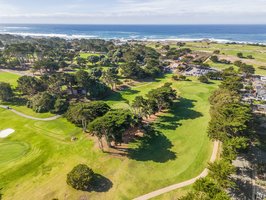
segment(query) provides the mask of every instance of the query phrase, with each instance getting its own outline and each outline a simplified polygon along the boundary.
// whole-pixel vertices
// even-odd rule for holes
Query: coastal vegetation
[[[180,199],[229,199],[228,191],[234,185],[231,176],[235,171],[232,162],[241,150],[245,150],[253,141],[253,116],[250,104],[242,102],[241,95],[242,89],[248,89],[243,80],[251,76],[260,70],[256,64],[250,64],[250,60],[257,60],[256,54],[243,55],[236,60],[223,57],[226,47],[234,45],[208,44],[210,53],[199,53],[204,42],[169,44],[156,44],[136,41],[118,44],[114,41],[77,39],[69,40],[58,38],[39,38],[8,36],[0,36],[4,47],[0,52],[0,99],[1,103],[0,114],[0,130],[11,128],[16,131],[9,136],[0,139],[0,151],[7,152],[0,157],[0,186],[5,199],[25,199],[30,196],[34,199],[88,198],[93,199],[131,199],[160,188],[196,177],[207,167],[210,173],[207,177],[197,180],[193,187],[184,190],[189,193]],[[208,163],[212,153],[212,141],[220,141],[222,146],[218,160],[213,163]],[[202,71],[209,71],[199,76],[184,75],[184,71],[194,65],[202,65]],[[175,69],[169,67],[176,61],[183,62]],[[212,71],[212,62],[222,67]],[[248,50],[254,48],[247,45]],[[233,55],[237,57],[235,50]]]

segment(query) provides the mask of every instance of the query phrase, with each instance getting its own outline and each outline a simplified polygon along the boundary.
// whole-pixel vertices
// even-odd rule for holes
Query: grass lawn
[[[16,87],[17,83],[17,80],[20,76],[16,74],[5,72],[0,71],[0,82],[4,82],[9,83],[14,87]]]
[[[225,55],[234,56],[236,57],[237,53],[242,52],[244,56],[251,55],[255,58],[253,59],[243,59],[243,62],[246,62],[247,64],[251,64],[255,67],[256,71],[256,74],[265,75],[266,75],[266,70],[259,69],[258,67],[262,66],[266,66],[266,47],[256,46],[252,45],[238,44],[223,44],[219,43],[215,44],[215,43],[208,44],[205,42],[186,42],[186,47],[193,49],[191,50],[199,51],[203,51],[211,53],[215,50],[220,50],[221,54]],[[223,65],[226,66],[228,65]]]
[[[80,57],[88,59],[87,58],[90,56],[100,56],[100,54],[94,53],[80,53],[80,55],[79,53]]]
[[[130,158],[113,156],[101,152],[91,139],[81,133],[80,129],[69,123],[64,119],[59,119],[49,122],[34,121],[20,117],[7,110],[0,109],[0,130],[10,128],[17,130],[6,139],[0,139],[0,149],[7,153],[0,157],[0,188],[3,187],[4,199],[50,199],[54,198],[63,199],[77,199],[81,198],[98,199],[130,199],[163,187],[195,177],[205,168],[212,152],[212,144],[208,139],[206,132],[207,124],[210,118],[208,113],[209,109],[208,97],[218,84],[202,84],[192,78],[192,81],[174,82],[173,87],[178,90],[182,98],[175,104],[168,114],[162,114],[153,125],[160,134],[152,139],[151,144],[139,149],[137,148],[141,141],[130,144],[131,149]],[[94,171],[109,179],[112,183],[110,190],[103,192],[86,192],[76,191],[66,185],[66,174],[78,163],[84,163],[93,168]],[[167,82],[172,82],[171,75],[167,76],[153,83],[143,83],[127,91],[116,94],[108,100],[109,105],[119,108],[124,107],[138,95],[145,95],[150,89],[158,87]],[[80,138],[75,142],[70,141],[71,135]],[[168,199],[166,195],[163,199]]]
[[[0,102],[0,104],[4,104],[9,106],[16,110],[25,114],[28,115],[35,117],[41,118],[45,118],[49,117],[54,116],[53,114],[49,113],[37,113],[32,110],[33,109],[27,108],[27,107],[23,105],[11,104]],[[5,72],[0,72],[0,82],[5,82],[9,83],[14,87],[12,88],[16,87],[17,83],[17,80],[20,76],[16,74]]]

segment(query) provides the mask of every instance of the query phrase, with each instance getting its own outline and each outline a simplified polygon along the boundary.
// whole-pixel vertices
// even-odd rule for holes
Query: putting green
[[[28,151],[29,150],[29,146],[25,143],[21,142],[0,142],[0,165],[17,160],[18,159],[25,155]]]

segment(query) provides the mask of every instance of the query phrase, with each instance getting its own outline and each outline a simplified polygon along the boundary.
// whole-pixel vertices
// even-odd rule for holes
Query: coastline
[[[130,38],[112,37],[108,38],[104,37],[100,37],[95,35],[75,35],[77,34],[70,35],[66,34],[46,33],[35,33],[15,32],[0,32],[0,35],[7,35],[20,36],[26,38],[26,37],[39,38],[51,38],[56,37],[68,40],[79,39],[100,39],[108,41],[113,40],[117,40],[123,42],[133,41],[146,42],[201,42],[206,41],[219,43],[223,44],[230,43],[241,44],[246,45],[244,44],[257,45],[266,45],[266,42],[260,42],[242,41],[238,41],[225,39],[213,38],[207,38],[209,37],[203,38],[177,38],[179,37],[174,38],[170,37],[162,38],[146,38],[148,37],[140,38],[133,38],[135,37]]]
[[[77,39],[94,39],[115,40],[119,40],[122,42],[130,41],[151,42],[196,42],[206,40],[211,42],[224,43],[254,44],[266,45],[266,25],[223,25],[219,24],[215,25],[170,25],[106,25],[97,24],[99,25],[93,25],[49,24],[0,24],[0,34],[4,34],[15,35],[25,37],[45,38],[56,37],[63,38],[68,40]]]

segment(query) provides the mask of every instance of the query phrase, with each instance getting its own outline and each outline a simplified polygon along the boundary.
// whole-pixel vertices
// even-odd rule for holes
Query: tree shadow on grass
[[[94,176],[91,183],[88,187],[86,191],[91,192],[106,192],[110,190],[112,188],[113,184],[109,179],[99,174],[94,174]]]
[[[6,102],[1,103],[5,105],[16,106],[25,106],[27,102],[27,99],[18,97],[16,97],[11,100],[12,101]]]
[[[175,152],[172,152],[171,149],[173,146],[170,140],[165,136],[158,131],[153,129],[151,126],[148,131],[147,129],[145,135],[143,138],[139,139],[138,143],[139,143],[137,148],[133,148],[128,150],[128,154],[129,158],[139,161],[152,161],[162,163],[166,162],[170,160],[175,160],[176,156]]]
[[[180,98],[179,101],[175,102],[174,103],[169,111],[169,115],[160,116],[160,117],[157,122],[154,123],[155,126],[161,129],[168,130],[174,130],[178,127],[182,125],[179,121],[183,120],[194,119],[198,118],[203,116],[202,113],[196,111],[191,108],[195,107],[194,103],[197,101],[184,98]]]
[[[123,98],[122,94],[120,92],[112,91],[108,97],[103,100],[108,101],[128,101],[124,98]]]

